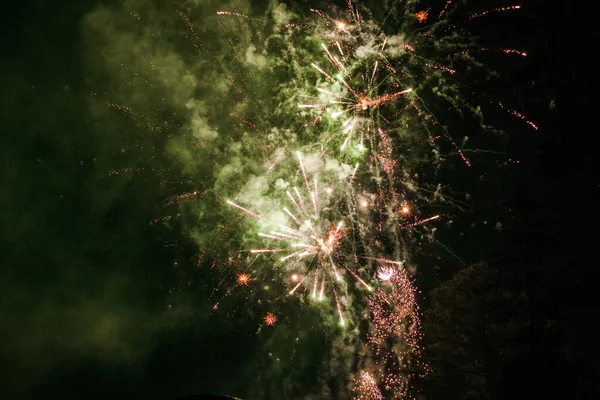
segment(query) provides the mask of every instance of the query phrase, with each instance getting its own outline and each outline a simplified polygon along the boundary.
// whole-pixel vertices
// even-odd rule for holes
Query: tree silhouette
[[[429,398],[462,399],[490,399],[501,379],[502,367],[522,348],[522,338],[526,336],[528,320],[525,307],[527,300],[526,295],[517,293],[500,280],[497,271],[484,262],[471,265],[460,271],[450,280],[445,282],[431,292],[431,305],[424,315],[425,347],[425,355],[430,367],[430,373],[426,379],[425,390]]]

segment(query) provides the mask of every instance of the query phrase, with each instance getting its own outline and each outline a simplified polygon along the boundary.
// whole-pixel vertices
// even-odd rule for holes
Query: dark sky
[[[177,177],[203,173],[205,159],[185,164],[186,153],[167,147],[165,139],[135,125],[141,120],[116,113],[99,98],[129,99],[147,113],[154,111],[161,87],[135,94],[136,86],[126,87],[127,95],[117,95],[120,79],[136,72],[118,66],[119,57],[132,63],[142,54],[169,59],[167,51],[147,40],[138,48],[144,29],[133,28],[131,36],[119,36],[114,33],[136,19],[114,21],[100,12],[102,6],[128,14],[116,1],[49,2],[43,0],[12,6],[2,37],[0,113],[2,128],[0,299],[0,395],[7,398],[116,398],[128,396],[166,399],[189,393],[216,392],[243,395],[268,393],[270,387],[248,388],[257,382],[298,393],[302,387],[320,387],[322,377],[313,367],[334,356],[327,352],[341,340],[320,326],[319,315],[309,310],[301,311],[302,328],[287,320],[291,328],[273,333],[259,321],[267,308],[260,304],[244,310],[245,318],[210,312],[210,290],[223,277],[201,272],[188,273],[198,256],[180,232],[187,212],[164,201],[171,195],[187,192],[203,184]],[[593,306],[598,274],[596,256],[598,191],[600,183],[593,170],[597,158],[595,113],[592,108],[596,73],[593,50],[599,38],[593,27],[593,11],[566,1],[554,4],[529,0],[519,16],[495,17],[474,28],[484,39],[497,43],[516,43],[530,54],[523,64],[505,67],[504,84],[487,89],[507,99],[541,127],[537,132],[522,128],[509,146],[509,154],[521,160],[521,169],[501,178],[496,187],[510,201],[529,201],[524,213],[531,221],[531,230],[524,230],[524,239],[547,267],[540,275],[539,284],[552,304],[554,313],[567,327],[576,350],[598,361],[598,310]],[[163,121],[168,130],[182,123],[183,106],[165,106],[150,122]],[[454,244],[468,259],[486,257],[487,250],[475,251],[459,238]],[[205,90],[219,97],[219,87],[204,65],[194,72],[206,73]],[[183,216],[166,227],[157,227],[149,221],[178,213]],[[233,110],[208,108],[199,119],[219,118]],[[159,68],[172,68],[172,79],[186,80],[173,61],[167,61]],[[278,354],[289,354],[293,347],[298,354],[292,363],[278,364]],[[174,104],[187,90],[184,82],[166,98]],[[196,16],[214,9],[219,2],[205,1]],[[498,35],[495,25],[513,25],[506,35]],[[482,248],[495,250],[496,244],[481,243]],[[110,170],[134,169],[111,176]],[[331,361],[328,371],[335,369],[339,360]],[[96,34],[106,24],[104,36]],[[498,207],[489,205],[492,215]],[[550,240],[540,244],[539,236]]]

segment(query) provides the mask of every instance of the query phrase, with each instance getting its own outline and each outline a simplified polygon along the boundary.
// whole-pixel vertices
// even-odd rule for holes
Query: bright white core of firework
[[[391,278],[394,274],[394,269],[393,267],[385,266],[381,266],[378,270],[377,275],[380,280],[385,281],[390,280]]]

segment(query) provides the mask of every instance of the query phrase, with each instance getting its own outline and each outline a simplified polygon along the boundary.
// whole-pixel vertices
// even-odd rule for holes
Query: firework
[[[161,93],[159,102],[138,101],[128,105],[121,97],[94,93],[112,111],[133,120],[142,132],[172,138],[179,133],[186,139],[168,142],[191,165],[190,172],[162,202],[162,207],[176,208],[183,218],[157,217],[150,223],[155,226],[193,221],[194,244],[203,248],[194,263],[217,281],[208,298],[215,311],[226,298],[242,308],[264,303],[281,315],[278,299],[289,298],[294,306],[309,298],[314,303],[329,299],[316,309],[331,313],[341,325],[353,327],[368,306],[371,315],[367,343],[369,363],[362,359],[354,393],[360,400],[407,396],[410,379],[425,369],[419,360],[420,330],[413,286],[401,260],[410,261],[415,238],[424,238],[449,212],[436,211],[437,204],[456,206],[439,179],[442,168],[456,160],[460,168],[472,165],[466,136],[455,138],[454,119],[469,117],[486,129],[479,105],[481,99],[538,130],[524,114],[500,101],[473,93],[465,76],[472,70],[482,70],[478,55],[491,51],[517,59],[528,54],[522,50],[479,46],[449,21],[455,2],[447,0],[441,9],[417,6],[415,2],[393,2],[385,21],[370,21],[370,12],[358,9],[348,0],[347,12],[313,10],[313,17],[286,15],[265,22],[232,9],[216,12],[217,29],[197,25],[181,10],[174,14],[194,55],[203,55],[189,72],[178,70],[191,59],[164,52],[177,62],[157,63],[144,57],[140,64],[114,66],[131,81]],[[519,5],[468,14],[469,22],[490,14],[518,10]],[[266,326],[276,325],[278,315],[263,308],[258,314]],[[111,177],[140,172],[145,168],[111,169]],[[123,3],[135,24],[148,19]],[[261,288],[275,288],[264,302],[255,301]],[[161,91],[174,82],[179,82],[171,100]],[[214,211],[215,205],[226,203],[237,212]],[[335,159],[340,178],[324,165]],[[295,153],[294,168],[289,168],[288,155]],[[185,280],[173,292],[192,285]],[[204,37],[216,37],[214,47]],[[390,29],[386,21],[398,23]],[[355,331],[345,328],[345,336]],[[282,1],[276,9],[285,9]]]
[[[366,51],[366,61],[357,56],[357,49],[364,49],[365,41],[372,37],[366,32],[362,32],[366,27],[335,20],[332,31],[325,32],[323,39],[328,41],[320,43],[331,73],[326,72],[325,68],[315,63],[309,65],[326,79],[317,89],[319,96],[316,102],[298,104],[299,109],[310,109],[315,111],[320,118],[326,112],[332,119],[342,118],[341,129],[343,140],[339,150],[345,150],[350,143],[353,135],[358,135],[360,149],[365,147],[365,133],[369,134],[373,132],[379,121],[379,110],[382,106],[394,103],[399,97],[408,95],[414,90],[409,87],[399,88],[401,84],[395,73],[396,71],[387,59],[387,37],[377,37],[377,45],[371,44]],[[332,22],[324,13],[320,13],[329,26]],[[382,90],[383,83],[388,81],[387,90]]]
[[[276,315],[270,312],[263,317],[263,322],[268,326],[274,326],[276,323],[278,319]]]
[[[369,206],[367,201],[356,195],[352,189],[352,181],[357,167],[341,166],[341,170],[349,175],[336,185],[332,180],[327,170],[322,170],[320,175],[325,179],[320,179],[319,174],[307,171],[303,155],[297,151],[296,158],[298,165],[297,175],[302,185],[286,188],[281,205],[277,210],[267,209],[264,214],[253,211],[232,201],[226,201],[229,205],[258,220],[278,220],[278,216],[284,216],[285,222],[265,222],[276,228],[266,231],[260,231],[257,235],[267,246],[250,250],[250,254],[263,255],[275,254],[278,258],[278,262],[287,265],[290,272],[290,283],[289,294],[294,295],[300,291],[309,293],[312,300],[323,301],[327,289],[334,294],[341,325],[345,324],[338,294],[343,289],[345,272],[367,291],[372,290],[371,286],[354,270],[349,266],[349,260],[355,259],[356,245],[344,243],[349,240],[349,224],[355,225],[360,213],[355,210]],[[347,213],[342,212],[344,207],[348,209]]]
[[[415,14],[416,19],[421,23],[422,23],[426,22],[430,8],[427,8],[429,9],[419,11],[416,13]]]
[[[427,91],[432,79],[444,79],[439,73],[455,74],[455,69],[428,59],[427,54],[419,54],[419,48],[432,48],[428,38],[433,32],[417,34],[411,37],[395,36],[387,37],[373,23],[362,21],[355,10],[350,23],[333,19],[319,11],[319,15],[325,23],[321,46],[328,67],[313,62],[309,65],[323,78],[317,88],[318,95],[312,103],[301,101],[298,106],[301,110],[309,109],[316,114],[313,124],[321,118],[342,119],[339,130],[342,135],[340,150],[346,150],[351,143],[356,143],[359,150],[369,148],[377,157],[381,157],[378,135],[388,128],[397,129],[400,134],[409,128],[413,135],[419,136],[431,130],[429,124],[438,125],[426,102],[418,93],[423,88]],[[442,128],[441,132],[468,166],[470,162],[446,128]],[[425,22],[429,10],[422,10],[414,15],[419,22]],[[448,100],[452,94],[437,93]],[[330,142],[333,137],[325,137],[324,142]],[[426,143],[429,137],[423,136],[421,140]],[[454,92],[457,88],[449,88],[448,92]]]
[[[354,383],[354,399],[359,400],[382,400],[383,398],[382,394],[377,385],[377,382],[373,376],[369,373],[365,371],[361,371],[358,379]]]
[[[368,346],[371,352],[371,360],[374,364],[371,374],[366,374],[362,370],[359,381],[355,383],[355,391],[370,393],[373,396],[381,390],[386,398],[406,398],[409,392],[409,384],[411,379],[416,376],[421,376],[426,370],[426,366],[421,362],[419,342],[421,338],[420,323],[417,304],[415,298],[415,289],[409,277],[404,269],[382,264],[379,269],[378,276],[385,284],[370,297],[369,307],[372,317],[372,322],[368,337]],[[354,398],[382,398],[362,395]]]
[[[389,266],[380,266],[377,273],[378,278],[382,281],[388,281],[394,276],[395,270],[393,267]]]
[[[237,281],[238,285],[248,285],[249,281],[250,281],[250,277],[249,275],[244,273],[240,273],[237,277]]]
[[[306,66],[317,73],[317,77],[314,96],[304,93],[298,95],[298,109],[308,111],[314,116],[311,126],[322,120],[324,126],[331,126],[339,119],[338,129],[324,129],[324,138],[315,138],[322,143],[338,144],[341,150],[357,149],[363,152],[367,148],[376,159],[397,160],[405,155],[396,153],[390,157],[390,146],[382,146],[378,133],[392,131],[395,148],[414,144],[416,140],[422,140],[420,148],[427,149],[444,138],[467,166],[472,165],[462,147],[436,115],[441,106],[463,117],[468,113],[476,119],[482,119],[478,95],[468,89],[468,77],[463,65],[468,64],[467,72],[474,68],[481,68],[481,64],[472,54],[491,50],[479,46],[465,34],[452,32],[455,28],[443,17],[453,4],[450,0],[441,11],[437,22],[420,27],[414,25],[426,23],[431,8],[415,11],[412,4],[406,6],[402,31],[395,35],[386,35],[381,27],[361,18],[358,9],[349,2],[347,18],[333,18],[321,11],[315,10],[322,22],[311,34],[320,40],[321,57],[308,61]],[[536,125],[517,111],[512,110],[499,101],[491,101],[494,105],[523,120],[536,130]],[[521,6],[510,6],[471,14],[470,19],[483,17],[489,12],[500,12],[516,10]],[[500,48],[493,51],[526,56],[526,52],[515,49]],[[388,161],[387,169],[404,168],[401,162],[391,168]],[[448,29],[441,36],[443,25]]]

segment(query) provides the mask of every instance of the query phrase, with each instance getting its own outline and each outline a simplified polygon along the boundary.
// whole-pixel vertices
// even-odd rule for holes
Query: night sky
[[[289,146],[297,143],[285,133],[286,111],[255,115],[256,128],[242,123],[237,115],[265,109],[280,95],[260,69],[265,58],[251,46],[244,59],[255,69],[233,84],[227,76],[242,76],[230,41],[241,37],[262,44],[254,28],[237,32],[236,20],[217,17],[216,10],[235,10],[259,18],[269,13],[269,1],[105,1],[51,2],[41,0],[17,5],[5,15],[0,56],[2,157],[0,177],[1,252],[0,265],[0,398],[138,398],[171,399],[187,394],[216,393],[250,399],[312,398],[347,398],[347,381],[358,339],[335,325],[335,306],[314,307],[285,300],[277,304],[262,300],[282,288],[276,279],[224,294],[236,281],[225,265],[243,269],[236,240],[247,240],[238,215],[218,201],[239,178],[227,176],[223,157],[247,155],[245,147],[234,151],[236,142],[258,146],[261,141],[247,136],[276,123]],[[527,58],[482,55],[500,76],[473,83],[477,89],[512,106],[540,127],[536,132],[521,120],[491,108],[488,120],[507,134],[495,140],[473,130],[471,143],[479,149],[501,149],[501,154],[467,152],[475,161],[470,170],[455,160],[438,175],[457,193],[470,193],[463,209],[454,213],[453,223],[440,228],[436,238],[442,245],[423,245],[413,252],[418,299],[423,312],[432,304],[429,292],[467,266],[482,260],[521,279],[530,302],[531,347],[511,366],[532,398],[547,392],[550,378],[559,381],[549,395],[564,393],[569,398],[594,398],[600,370],[598,310],[594,300],[598,278],[597,258],[598,190],[595,112],[592,108],[596,69],[593,51],[600,37],[592,19],[594,12],[565,1],[551,6],[540,0],[525,0],[519,13],[499,14],[469,25],[470,31],[495,47],[525,49]],[[304,16],[310,6],[326,10],[329,2],[284,1],[289,12]],[[276,310],[279,322],[273,327],[265,326],[263,316]],[[475,10],[513,3],[481,0]],[[475,129],[468,122],[454,124],[459,131]],[[184,11],[196,28],[193,33],[179,11]],[[225,238],[214,233],[230,228]],[[445,2],[430,2],[436,10]],[[384,2],[364,1],[367,7]],[[352,304],[365,308],[364,299]]]

